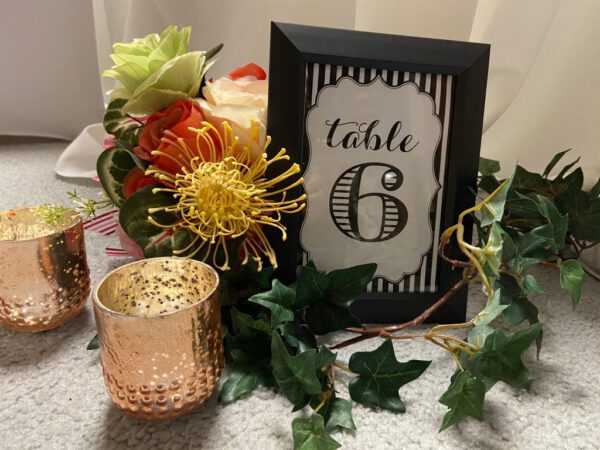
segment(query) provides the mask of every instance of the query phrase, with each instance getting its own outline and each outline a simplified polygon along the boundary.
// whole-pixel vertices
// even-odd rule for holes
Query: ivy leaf
[[[325,429],[323,417],[318,414],[313,414],[309,419],[301,418],[295,418],[292,423],[292,430],[294,446],[294,450],[334,450],[341,447],[339,443],[333,439]]]
[[[329,280],[329,285],[326,289],[326,296],[334,303],[350,306],[358,296],[362,294],[366,287],[371,281],[377,269],[377,264],[371,263],[333,271],[328,273],[325,277]]]
[[[86,350],[96,350],[100,348],[100,343],[98,335],[95,335],[92,339],[88,344],[86,348]]]
[[[353,314],[348,307],[334,303],[327,298],[323,298],[307,308],[306,313],[306,322],[313,333],[318,335],[322,335],[349,327],[357,327],[361,325],[360,319]]]
[[[487,176],[482,176],[479,180],[478,184],[478,188],[484,191],[489,194],[496,190],[500,185],[500,183],[494,175],[489,175]]]
[[[479,173],[483,176],[487,176],[492,175],[500,171],[500,165],[499,161],[488,159],[480,156],[479,163]]]
[[[574,310],[579,303],[581,296],[581,289],[585,279],[585,274],[582,267],[578,261],[573,259],[562,261],[559,260],[560,272],[560,284],[562,288],[568,291],[571,295]]]
[[[271,325],[273,329],[282,323],[294,321],[294,314],[291,308],[294,301],[295,295],[294,289],[286,286],[276,279],[272,280],[272,287],[270,291],[256,294],[249,298],[250,302],[255,303],[267,308],[271,311]]]
[[[474,327],[469,333],[467,339],[469,343],[482,347],[484,345],[485,341],[490,334],[494,332],[493,328],[487,325],[480,325]]]
[[[108,197],[117,207],[121,207],[125,201],[125,196],[123,192],[123,185],[125,178],[136,165],[130,154],[125,150],[118,147],[113,147],[102,152],[98,158],[96,165],[97,173],[101,184]]]
[[[508,192],[512,183],[512,178],[511,178],[504,181],[500,189],[489,203],[488,202],[481,211],[482,214],[481,219],[481,226],[484,227],[488,226],[497,221],[501,221],[503,215]]]
[[[376,350],[369,352],[357,352],[352,355],[349,362],[349,369],[359,375],[349,383],[349,391],[353,400],[368,406],[377,406],[397,412],[405,412],[405,406],[398,393],[400,387],[418,378],[428,367],[431,361],[412,360],[404,363],[398,362],[394,354],[393,344],[390,340],[386,340]]]
[[[544,290],[538,285],[537,281],[533,275],[526,274],[523,280],[522,287],[522,291],[524,295],[528,295],[534,293],[544,293]]]
[[[600,240],[600,228],[597,223],[600,223],[600,199],[594,198],[573,184],[569,184],[569,186],[555,197],[555,203],[559,210],[564,214],[568,214],[569,220],[569,230],[577,240],[596,242]]]
[[[530,194],[524,195],[516,191],[510,191],[510,197],[506,203],[506,210],[514,221],[515,218],[523,219],[532,226],[540,226],[543,218],[538,209],[538,202],[535,194]]]
[[[512,188],[514,191],[518,191],[522,193],[529,193],[533,192],[543,194],[550,192],[550,182],[543,178],[541,174],[530,172],[518,164],[513,175]]]
[[[309,349],[313,349],[317,347],[317,343],[314,335],[305,324],[295,323],[290,323],[283,324],[282,331],[283,336],[288,344],[292,347],[297,348],[299,353],[301,353]]]
[[[480,260],[484,266],[488,275],[491,277],[496,277],[499,273],[498,271],[502,261],[503,242],[502,229],[498,222],[494,222],[491,228],[485,245],[482,250]]]
[[[552,227],[555,241],[558,249],[564,247],[566,234],[568,229],[568,215],[561,215],[559,211],[553,202],[553,201],[546,197],[542,196],[537,196],[538,204],[538,209],[540,213],[549,223]]]
[[[484,421],[483,410],[483,406],[486,389],[484,384],[467,371],[463,371],[454,378],[449,388],[441,397],[439,401],[450,408],[444,417],[440,430],[440,432],[461,420],[463,417],[468,416],[472,417],[479,421]]]
[[[257,331],[270,336],[272,332],[272,329],[269,323],[263,319],[255,319],[251,316],[249,314],[243,313],[234,308],[231,308],[231,314],[233,327],[236,335],[246,337],[255,335]]]
[[[507,309],[503,311],[503,316],[512,327],[518,325],[527,319],[530,323],[534,323],[538,322],[538,310],[523,294],[522,289],[514,278],[509,275],[503,274],[497,282],[497,285],[500,291],[500,303],[504,305],[508,305]]]
[[[337,355],[329,350],[326,346],[321,346],[317,354],[316,365],[317,369],[321,369],[329,366],[335,362]]]
[[[234,361],[232,365],[227,379],[220,390],[218,400],[222,404],[227,404],[236,400],[242,396],[255,390],[259,385],[270,386],[274,385],[273,377],[266,368],[251,356],[235,350],[232,354]]]
[[[327,431],[331,432],[338,428],[344,428],[350,430],[356,430],[356,427],[352,417],[352,405],[349,401],[342,398],[338,398],[333,394],[318,412],[324,419],[325,427]]]
[[[306,396],[321,392],[321,385],[316,375],[317,367],[317,353],[315,349],[305,351],[295,356],[289,354],[281,338],[278,333],[273,333],[271,341],[271,362],[273,369],[273,375],[279,387],[284,395],[296,406],[302,403],[306,404]]]
[[[318,270],[312,266],[299,266],[297,270],[296,293],[295,306],[299,307],[309,305],[321,299],[325,298],[325,292],[329,286],[330,282],[326,275],[318,271]]]
[[[542,326],[539,322],[528,328],[508,336],[504,334],[501,330],[497,330],[490,334],[485,341],[484,346],[477,352],[465,360],[466,368],[473,374],[489,378],[495,381],[502,381],[514,387],[529,389],[532,382],[527,369],[522,363],[521,355],[536,339],[542,330]]]
[[[517,233],[513,239],[513,247],[514,256],[507,262],[507,266],[512,270],[518,273],[522,273],[525,268],[534,264],[547,260],[558,252],[558,247],[555,239],[553,226],[549,224],[545,224],[532,230],[528,233]]]
[[[258,271],[258,264],[252,259],[250,259],[247,264],[243,265],[237,270],[226,271],[221,274],[222,277],[226,278],[229,284],[236,289],[241,290],[248,288],[249,286],[253,284],[261,290],[267,290],[271,286],[270,279],[274,270],[273,267],[263,267],[262,270]]]
[[[500,289],[497,289],[492,297],[488,299],[486,306],[481,312],[476,315],[474,322],[475,326],[483,326],[488,325],[508,307],[508,305],[504,305],[500,303]]]

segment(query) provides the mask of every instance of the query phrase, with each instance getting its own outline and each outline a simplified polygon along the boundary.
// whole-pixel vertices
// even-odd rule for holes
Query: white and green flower
[[[115,64],[112,68],[103,72],[103,76],[114,78],[122,84],[108,93],[113,98],[120,98],[128,100],[121,110],[125,114],[149,114],[166,107],[177,100],[196,96],[200,87],[202,78],[212,63],[206,63],[220,48],[213,49],[208,53],[204,51],[189,52],[189,41],[192,27],[184,27],[179,30],[176,26],[169,26],[160,35],[151,34],[143,38],[135,39],[129,43],[115,43],[111,57]]]

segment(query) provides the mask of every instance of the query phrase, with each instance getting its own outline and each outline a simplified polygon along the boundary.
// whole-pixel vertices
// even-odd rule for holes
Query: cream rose
[[[264,79],[258,79],[252,75],[244,76],[234,79],[230,75],[213,81],[208,81],[201,91],[205,98],[198,101],[205,114],[207,120],[216,127],[220,127],[223,121],[227,121],[233,129],[234,135],[238,136],[241,145],[249,145],[255,156],[260,156],[266,137],[266,118],[268,99],[268,81]],[[256,122],[260,127],[260,133],[259,140],[251,140],[250,130],[252,121]]]

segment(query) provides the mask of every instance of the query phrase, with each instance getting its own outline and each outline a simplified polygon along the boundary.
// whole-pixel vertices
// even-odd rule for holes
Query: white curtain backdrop
[[[581,155],[588,186],[600,176],[597,123],[600,116],[600,90],[595,88],[600,75],[600,0],[212,0],[19,0],[0,0],[0,45],[4,59],[0,75],[0,134],[53,136],[73,140],[85,125],[100,121],[103,107],[102,93],[111,87],[110,81],[100,80],[99,72],[110,66],[109,54],[112,43],[160,31],[168,24],[193,25],[191,48],[206,49],[221,41],[226,45],[220,59],[211,71],[212,76],[219,76],[250,60],[268,68],[269,24],[271,20],[390,33],[491,43],[492,48],[482,155],[500,160],[507,171],[516,160],[533,170],[540,170],[553,154],[567,148],[573,148],[572,155]],[[92,127],[75,141],[59,163],[59,174],[71,176],[87,176],[92,174],[100,131]]]

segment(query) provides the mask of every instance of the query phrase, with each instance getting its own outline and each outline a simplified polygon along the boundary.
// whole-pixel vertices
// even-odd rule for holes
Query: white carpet
[[[558,286],[557,274],[547,270],[537,270],[536,275],[549,294],[535,297],[545,327],[544,346],[538,364],[532,351],[527,352],[526,361],[535,380],[530,393],[518,392],[500,382],[487,394],[485,410],[487,424],[468,419],[457,427],[437,434],[446,407],[436,402],[448,385],[454,364],[442,350],[424,341],[401,341],[395,343],[397,359],[432,359],[432,364],[420,379],[402,388],[401,395],[407,405],[407,413],[398,415],[384,411],[376,411],[354,404],[354,419],[358,429],[355,434],[337,433],[333,435],[346,449],[453,448],[519,449],[600,448],[600,283],[592,280],[586,284],[579,309],[573,313],[570,298]],[[286,449],[292,447],[291,422],[295,416],[285,398],[268,389],[260,389],[247,398],[225,407],[218,405],[215,396],[189,416],[173,423],[145,424],[125,416],[112,405],[105,391],[97,352],[84,349],[96,331],[90,303],[80,317],[60,329],[40,334],[16,334],[0,329],[0,449],[118,449],[122,448],[163,449],[203,448],[208,449]],[[60,141],[0,138],[0,209],[44,202],[69,203],[65,192],[74,188],[83,196],[94,196],[99,190],[97,183],[60,180],[52,171],[55,160],[66,144]],[[129,260],[105,257],[103,247],[117,242],[91,232],[87,237],[87,247],[93,282],[110,269]],[[346,361],[352,351],[373,349],[378,343],[373,340],[342,351],[340,357]],[[473,288],[469,302],[470,313],[476,312],[484,300]],[[339,335],[331,338],[332,342],[343,338]],[[344,387],[341,396],[348,398]]]

